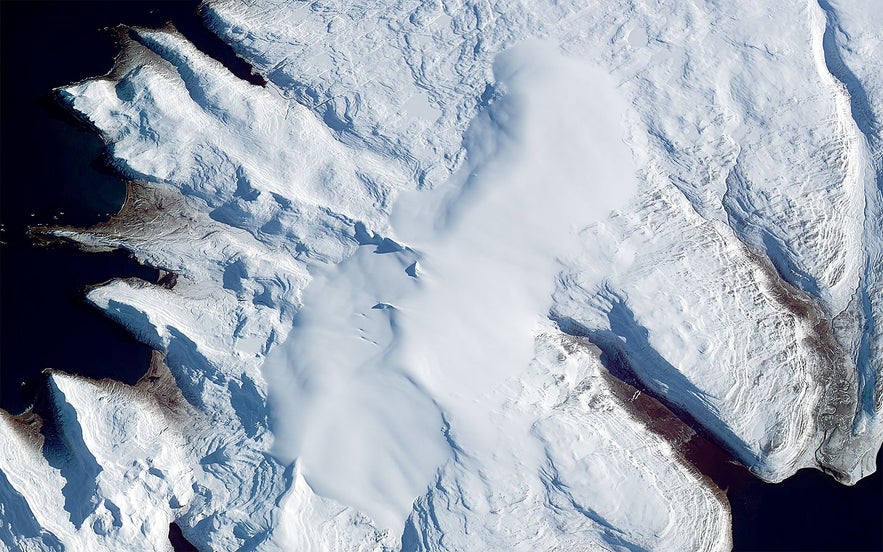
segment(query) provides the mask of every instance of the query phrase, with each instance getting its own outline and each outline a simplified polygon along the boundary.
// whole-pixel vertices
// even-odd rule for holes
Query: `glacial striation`
[[[408,2],[376,3],[207,0],[201,8],[205,22],[267,81],[263,87],[239,79],[170,26],[160,29],[118,27],[121,52],[110,74],[59,88],[57,97],[105,140],[114,167],[128,182],[127,204],[112,220],[88,229],[57,227],[43,233],[95,251],[123,249],[164,275],[158,283],[126,278],[94,285],[85,298],[157,352],[144,378],[135,386],[50,371],[42,398],[21,417],[0,413],[0,543],[13,550],[169,549],[169,523],[200,549],[321,550],[725,550],[731,547],[729,506],[723,493],[687,461],[677,438],[648,422],[635,399],[646,392],[765,481],[781,481],[803,467],[822,469],[848,485],[871,473],[883,436],[883,172],[883,77],[873,64],[883,56],[883,18],[870,3],[799,2],[669,6],[664,14],[648,2]]]

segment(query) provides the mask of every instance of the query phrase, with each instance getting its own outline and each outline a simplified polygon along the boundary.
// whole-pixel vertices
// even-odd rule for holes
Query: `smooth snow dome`
[[[464,138],[468,161],[448,182],[433,190],[409,192],[399,198],[392,219],[393,236],[361,246],[353,257],[314,274],[287,341],[272,351],[264,364],[274,416],[275,452],[288,463],[296,459],[313,490],[366,513],[382,526],[399,532],[412,506],[450,455],[449,436],[467,451],[494,450],[507,430],[490,424],[488,414],[504,407],[490,398],[493,387],[528,366],[534,354],[534,335],[548,313],[560,263],[576,245],[578,231],[605,216],[636,192],[635,164],[623,139],[622,117],[627,107],[608,73],[565,57],[556,45],[534,40],[521,43],[498,56],[494,64],[494,98],[472,122]]]

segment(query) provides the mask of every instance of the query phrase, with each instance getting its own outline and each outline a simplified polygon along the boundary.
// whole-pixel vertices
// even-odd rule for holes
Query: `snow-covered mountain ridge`
[[[613,389],[608,371],[652,395],[715,438],[739,461],[765,480],[780,481],[803,467],[818,467],[849,484],[870,473],[883,435],[880,320],[883,247],[883,147],[880,140],[882,22],[870,2],[667,6],[664,14],[648,3],[436,3],[206,2],[205,21],[267,80],[265,88],[239,80],[172,29],[121,29],[123,51],[110,75],[59,88],[61,98],[101,133],[120,172],[131,181],[125,209],[107,224],[88,229],[56,228],[52,234],[97,250],[121,248],[175,276],[160,284],[120,279],[92,288],[87,299],[160,353],[137,387],[51,373],[41,431],[7,415],[0,421],[6,445],[0,453],[0,541],[11,549],[163,549],[171,520],[200,549],[728,549],[730,534],[727,500]]]

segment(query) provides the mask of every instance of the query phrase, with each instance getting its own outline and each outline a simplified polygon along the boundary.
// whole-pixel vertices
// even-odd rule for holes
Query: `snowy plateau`
[[[121,52],[111,73],[57,89],[59,99],[100,134],[128,188],[127,204],[112,220],[89,229],[54,227],[47,232],[90,251],[124,250],[167,275],[158,283],[119,278],[90,288],[86,299],[157,352],[137,386],[51,371],[40,408],[16,416],[0,411],[0,545],[12,550],[168,550],[170,522],[200,550],[727,550],[733,545],[727,496],[686,459],[678,442],[639,407],[646,395],[713,440],[758,477],[776,483],[809,466],[850,485],[873,472],[883,433],[883,14],[874,0],[830,0],[655,3],[650,0],[262,1],[208,0],[199,8],[206,24],[267,81],[262,86],[239,79],[172,28],[120,28]]]

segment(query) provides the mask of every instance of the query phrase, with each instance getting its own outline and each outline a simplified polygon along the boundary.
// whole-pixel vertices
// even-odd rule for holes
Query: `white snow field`
[[[111,74],[60,88],[59,96],[103,136],[118,171],[130,181],[127,205],[110,222],[89,229],[55,228],[51,233],[96,251],[125,248],[142,262],[178,276],[173,286],[128,279],[105,282],[88,291],[88,300],[159,352],[137,387],[51,372],[39,417],[0,415],[0,544],[11,550],[168,550],[169,522],[177,523],[189,541],[204,550],[727,550],[731,547],[729,507],[723,493],[684,459],[678,443],[651,429],[618,387],[617,377],[652,395],[766,481],[781,481],[802,467],[818,467],[848,485],[871,473],[883,436],[883,144],[879,132],[883,114],[883,14],[872,1],[705,4],[633,2],[321,2],[208,0],[202,8],[206,22],[268,81],[263,87],[243,82],[173,29],[121,29],[122,52]]]

